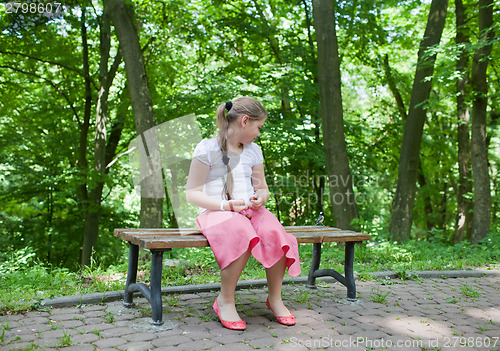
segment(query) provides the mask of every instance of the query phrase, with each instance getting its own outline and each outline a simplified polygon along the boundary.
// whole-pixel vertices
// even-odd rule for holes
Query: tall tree
[[[472,145],[472,163],[474,186],[474,196],[472,234],[471,242],[476,243],[489,233],[491,220],[491,208],[492,204],[488,160],[488,149],[486,131],[488,97],[487,70],[494,37],[493,16],[493,0],[479,0],[479,7],[478,23],[479,27],[479,44],[473,58],[471,73],[471,83],[474,96],[472,110],[472,131],[471,135]]]
[[[111,130],[109,140],[107,131],[108,115],[108,99],[111,86],[121,61],[121,54],[119,50],[110,69],[108,66],[110,55],[111,44],[110,35],[110,20],[106,4],[104,3],[103,14],[100,20],[100,52],[99,75],[99,83],[96,110],[96,121],[95,126],[96,130],[94,150],[94,162],[93,169],[89,172],[91,177],[90,181],[86,187],[86,192],[87,196],[85,204],[84,216],[84,231],[81,258],[81,265],[86,266],[91,265],[92,254],[97,241],[99,230],[99,224],[103,189],[105,184],[104,177],[110,170],[106,166],[111,160],[115,153],[121,134],[123,127],[123,115],[119,114]],[[85,13],[84,7],[81,14]]]
[[[105,0],[109,7],[109,11],[120,45],[120,49],[124,58],[128,84],[135,121],[136,131],[142,141],[144,153],[141,158],[141,198],[140,227],[161,227],[163,214],[163,197],[158,195],[164,194],[164,188],[157,140],[153,132],[146,136],[146,131],[152,131],[156,124],[155,119],[151,94],[149,88],[139,37],[134,22],[133,10],[122,0]]]
[[[336,226],[343,229],[350,229],[352,220],[358,217],[358,211],[353,190],[353,183],[350,170],[344,131],[343,108],[342,104],[340,62],[336,32],[335,11],[335,4],[333,0],[313,0],[313,16],[315,23],[318,57],[318,69],[323,136],[324,151],[329,179],[329,190]]]
[[[429,99],[436,55],[428,52],[432,47],[439,44],[444,26],[447,12],[448,0],[432,0],[425,32],[419,48],[418,59],[409,108],[409,112],[405,125],[400,155],[397,186],[392,208],[390,228],[390,232],[393,238],[398,241],[404,241],[409,238],[412,224],[412,214],[416,192],[416,183],[418,171],[420,148],[427,109],[424,103]]]
[[[466,45],[470,42],[467,25],[465,8],[462,0],[455,0],[456,32],[455,42],[460,51],[458,60],[455,67],[460,74],[460,76],[456,83],[456,98],[458,127],[457,131],[458,153],[458,165],[459,177],[457,191],[457,210],[456,229],[454,235],[454,242],[459,242],[465,239],[470,239],[472,224],[472,201],[466,194],[472,193],[471,170],[470,135],[470,112],[466,100],[468,93],[466,90],[469,84],[469,78],[468,65],[469,57]]]

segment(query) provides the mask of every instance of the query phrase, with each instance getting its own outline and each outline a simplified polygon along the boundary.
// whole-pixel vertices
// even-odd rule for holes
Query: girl
[[[201,212],[196,221],[197,226],[209,242],[221,271],[221,290],[213,305],[214,310],[225,328],[240,330],[246,329],[246,325],[236,311],[234,294],[238,280],[251,254],[265,267],[268,286],[268,298],[266,303],[281,324],[295,325],[295,318],[284,305],[281,296],[282,283],[286,267],[291,276],[300,275],[300,267],[297,241],[294,236],[286,232],[275,216],[264,207],[270,195],[265,178],[262,151],[255,142],[267,117],[265,110],[259,102],[249,97],[240,97],[231,102],[221,104],[217,110],[217,122],[219,133],[218,137],[202,140],[196,147],[189,172],[186,195],[187,201],[199,207]]]

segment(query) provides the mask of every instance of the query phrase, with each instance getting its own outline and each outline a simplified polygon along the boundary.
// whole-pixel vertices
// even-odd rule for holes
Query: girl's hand
[[[250,208],[253,210],[257,210],[265,203],[264,199],[260,196],[256,195],[252,195],[254,196],[250,197]]]
[[[230,200],[226,202],[225,206],[224,206],[226,210],[230,210],[234,212],[240,212],[248,208],[248,206],[245,201],[241,199],[242,200]]]

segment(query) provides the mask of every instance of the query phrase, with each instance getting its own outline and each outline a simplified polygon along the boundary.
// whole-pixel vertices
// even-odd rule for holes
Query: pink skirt
[[[266,268],[272,267],[285,255],[289,276],[297,276],[301,273],[297,241],[294,236],[286,232],[283,226],[271,212],[262,206],[257,210],[248,209],[239,213],[226,211],[205,211],[197,217],[196,223],[201,232],[208,240],[220,269],[224,269],[250,249],[252,255]]]

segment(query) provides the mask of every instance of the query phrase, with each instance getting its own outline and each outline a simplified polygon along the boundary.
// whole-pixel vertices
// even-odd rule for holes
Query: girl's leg
[[[250,256],[250,250],[244,253],[244,254],[234,261],[221,271],[221,289],[217,299],[220,310],[221,318],[227,321],[238,321],[241,319],[236,311],[235,302],[235,289],[240,276]]]
[[[269,303],[272,309],[277,316],[289,316],[291,315],[288,309],[284,306],[281,295],[283,278],[284,278],[286,259],[284,255],[275,265],[271,267],[266,269],[266,274],[268,285],[268,297]]]

